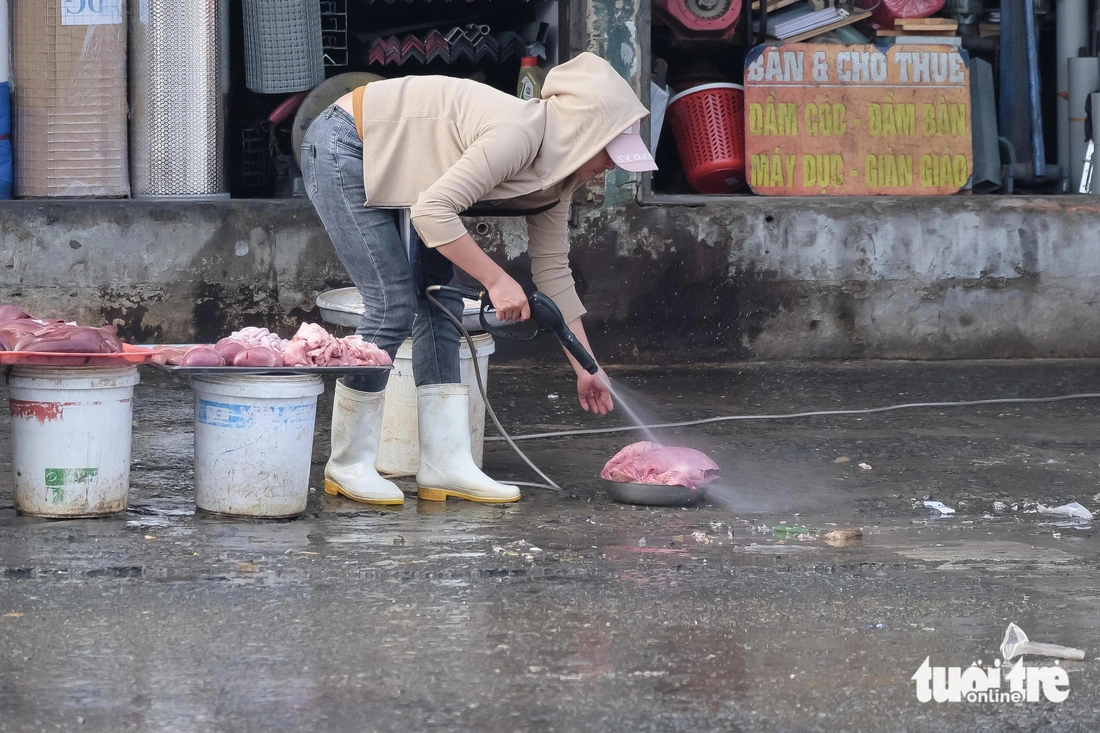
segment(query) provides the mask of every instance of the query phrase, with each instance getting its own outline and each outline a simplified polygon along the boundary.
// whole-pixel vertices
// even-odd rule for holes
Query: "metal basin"
[[[681,486],[623,483],[608,481],[604,480],[614,501],[627,504],[653,506],[669,506],[676,507],[693,506],[699,503],[705,496],[705,492],[702,488],[694,489]]]

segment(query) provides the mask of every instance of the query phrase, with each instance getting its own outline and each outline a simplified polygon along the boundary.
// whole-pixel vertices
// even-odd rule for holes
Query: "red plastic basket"
[[[688,182],[698,193],[711,194],[731,193],[745,186],[744,91],[738,84],[716,83],[693,87],[674,96],[670,101],[667,111]]]

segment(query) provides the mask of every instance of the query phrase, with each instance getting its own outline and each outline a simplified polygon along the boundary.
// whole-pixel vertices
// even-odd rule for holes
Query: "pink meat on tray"
[[[248,347],[245,343],[231,337],[227,337],[218,341],[213,347],[224,360],[226,364],[232,364],[237,355]]]
[[[383,366],[391,364],[390,355],[358,336],[336,338],[317,324],[303,323],[292,340],[285,340],[265,328],[247,327],[235,332],[213,345],[199,344],[184,350],[167,346],[158,347],[157,362],[181,366],[220,366],[227,365],[258,368],[277,367],[349,366]],[[0,345],[4,342],[5,326],[0,322]]]
[[[308,365],[313,365],[308,352],[308,344],[304,341],[292,339],[283,347],[281,354],[282,362],[284,366],[294,367]]]
[[[229,336],[218,341],[213,348],[225,359],[225,363],[233,366],[256,367],[275,367],[283,365],[282,350],[287,342],[276,334],[263,327],[247,327],[234,332]]]
[[[31,316],[16,306],[8,304],[0,306],[0,326],[19,320],[32,319]]]
[[[0,326],[0,348],[6,351],[13,351],[18,340],[26,334],[32,334],[37,330],[42,328],[44,324],[39,320],[29,319],[20,319],[11,321]]]
[[[232,333],[229,338],[237,341],[248,347],[266,347],[277,351],[281,349],[286,341],[266,328],[258,327],[247,327]]]
[[[366,341],[359,335],[352,335],[341,340],[347,350],[352,353],[360,364],[380,366],[388,366],[392,364],[392,360],[387,352],[383,351],[374,344]]]
[[[266,346],[257,346],[244,349],[237,354],[232,362],[234,366],[249,367],[274,367],[283,365],[282,356],[281,352]]]
[[[286,366],[388,366],[393,362],[387,353],[357,335],[341,338],[337,338],[317,324],[303,323],[294,337],[282,346],[282,363]]]
[[[85,327],[59,320],[37,319],[16,306],[8,304],[0,307],[0,350],[11,351],[70,353],[118,353],[122,351],[122,345],[113,326],[95,327]]]
[[[122,351],[122,345],[115,335],[113,326],[100,328],[84,327],[61,323],[62,324],[49,324],[31,333],[24,333],[15,343],[14,351],[69,353],[117,353]]]
[[[182,366],[205,367],[220,367],[226,365],[226,361],[212,346],[205,344],[200,344],[190,347],[175,361],[168,362]]]
[[[189,349],[172,346],[166,346],[162,345],[153,347],[155,352],[153,359],[155,363],[163,364],[178,365],[180,360]]]
[[[718,478],[720,469],[715,462],[702,452],[690,448],[665,446],[646,441],[642,441],[625,447],[608,462],[601,473],[602,478],[613,482],[680,486],[695,489]]]

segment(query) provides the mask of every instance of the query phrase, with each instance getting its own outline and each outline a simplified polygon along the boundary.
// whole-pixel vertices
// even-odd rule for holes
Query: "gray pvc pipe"
[[[1068,65],[1068,59],[1079,56],[1082,47],[1088,47],[1088,0],[1058,0],[1056,11],[1057,94],[1058,150],[1058,165],[1064,168],[1072,168],[1070,161],[1070,146],[1069,123],[1070,111]]]
[[[1085,103],[1089,94],[1100,89],[1100,59],[1093,57],[1088,58],[1069,58],[1068,69],[1070,100],[1070,108],[1069,123],[1070,189],[1076,191],[1079,186],[1083,170],[1083,159],[1087,144],[1085,138],[1084,126],[1085,118]]]
[[[1028,89],[1032,127],[1031,137],[1033,170],[1035,178],[1044,178],[1046,169],[1046,163],[1043,126],[1040,99],[1040,82],[1038,64],[1038,22],[1035,15],[1035,0],[1024,0],[1024,11],[1025,37],[1028,61],[1027,65]]]

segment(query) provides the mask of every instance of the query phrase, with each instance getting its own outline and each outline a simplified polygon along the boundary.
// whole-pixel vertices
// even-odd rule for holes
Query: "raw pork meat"
[[[227,337],[220,340],[214,345],[214,349],[221,355],[227,364],[232,364],[236,356],[242,351],[249,347],[242,342],[231,337]]]
[[[236,366],[261,367],[274,367],[283,365],[281,352],[266,346],[255,346],[246,348],[238,353],[234,358],[232,364]]]
[[[164,364],[178,365],[180,360],[188,350],[187,348],[181,348],[173,346],[157,346],[153,348],[156,353],[153,359],[155,363]]]
[[[226,364],[237,366],[262,367],[282,366],[281,350],[287,341],[263,327],[247,327],[234,332],[229,336],[218,341],[214,348],[225,360]]]
[[[276,350],[280,350],[286,341],[266,328],[258,327],[247,327],[232,333],[229,338],[238,341],[248,347],[254,347],[261,346],[270,348]]]
[[[50,323],[35,331],[23,334],[15,340],[12,351],[72,353],[117,353],[122,351],[121,344],[115,335],[113,327],[92,328],[62,323]]]
[[[10,322],[18,320],[29,319],[32,317],[14,305],[4,305],[0,307],[0,325],[4,325]]]
[[[122,346],[115,333],[115,327],[109,326],[96,328],[79,326],[59,320],[36,319],[14,305],[0,306],[0,350],[15,351],[68,353],[117,353],[122,351]]]
[[[175,363],[181,366],[205,366],[218,367],[226,365],[226,361],[211,345],[201,344],[190,347],[177,361],[168,363]]]
[[[282,346],[282,363],[286,366],[386,366],[392,363],[388,354],[357,335],[337,339],[318,324],[303,323],[294,337]]]
[[[7,351],[15,350],[15,344],[18,339],[26,334],[32,334],[43,327],[43,322],[29,318],[10,321],[0,326],[0,348]]]
[[[292,340],[285,340],[265,328],[248,327],[235,332],[213,345],[199,344],[184,350],[168,346],[159,347],[157,360],[171,365],[192,366],[221,366],[272,367],[388,365],[392,362],[387,354],[358,336],[336,338],[319,325],[304,322]],[[0,345],[3,341],[5,326],[0,322]],[[5,315],[0,310],[0,320]]]
[[[695,489],[718,478],[720,469],[709,457],[699,451],[683,447],[668,447],[646,441],[626,446],[607,463],[600,475],[606,480],[623,483],[674,485]]]

